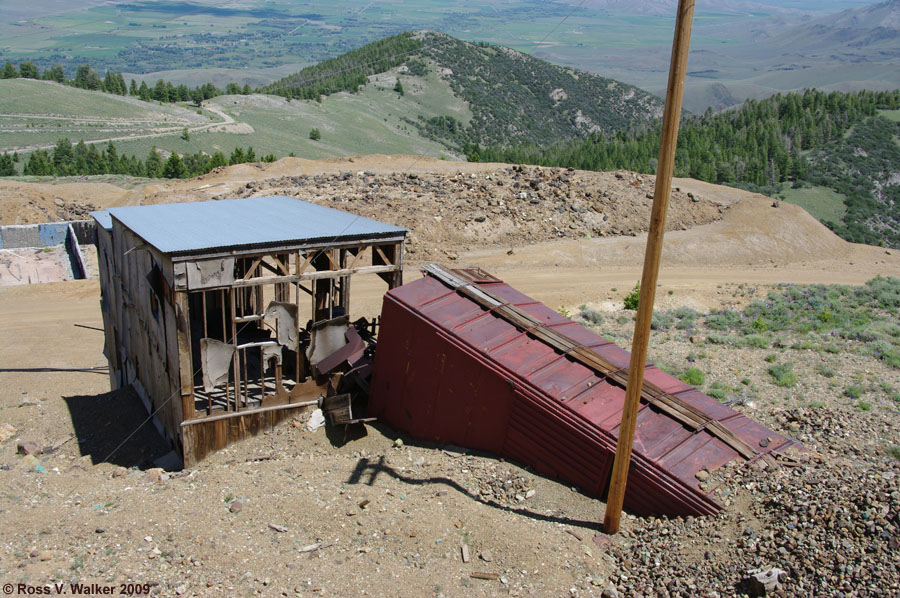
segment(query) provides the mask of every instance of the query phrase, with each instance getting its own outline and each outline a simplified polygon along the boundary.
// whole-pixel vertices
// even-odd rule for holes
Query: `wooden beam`
[[[259,265],[262,261],[263,257],[257,257],[252,263],[243,277],[242,280],[248,280]]]
[[[180,386],[180,390],[182,405],[182,420],[194,418],[193,373],[189,312],[189,301],[187,292],[180,291],[175,293],[175,306]]]
[[[400,266],[392,265],[379,265],[375,266],[365,266],[335,270],[327,270],[307,272],[300,275],[262,277],[236,281],[231,287],[236,288],[278,283],[297,283],[301,281],[311,280],[334,279],[355,274],[384,273],[395,272],[400,271]]]
[[[241,387],[241,378],[239,368],[239,353],[235,350],[233,360],[234,382],[233,390],[234,406],[235,411],[239,411],[239,406]],[[230,300],[231,326],[231,342],[228,344],[236,344],[237,340],[235,296],[235,289],[229,289],[227,294]]]
[[[640,406],[641,392],[661,255],[667,210],[670,194],[688,58],[695,0],[679,0],[663,121],[654,196],[642,275],[638,309],[634,332],[624,408],[620,425],[604,521],[604,531],[609,534],[617,533],[619,527],[632,451],[638,410]]]
[[[357,263],[367,251],[372,246],[368,246],[360,249],[354,256],[352,260],[348,266],[349,269],[353,269]]]
[[[247,410],[237,413],[224,413],[213,416],[196,418],[181,423],[182,428],[198,424],[202,424],[242,416],[249,416],[265,412],[312,406],[318,404],[318,400],[315,400],[274,406]]]
[[[296,275],[300,276],[304,273],[306,269],[310,264],[314,256],[315,252],[309,252],[305,257],[305,261],[300,265],[299,259],[297,260],[297,264]],[[298,258],[301,254],[298,254]]]
[[[375,245],[374,248],[377,252],[384,262],[384,264],[394,265],[393,260],[387,258],[386,254],[385,254],[380,245]]]
[[[194,261],[198,259],[208,259],[233,256],[237,258],[253,258],[258,256],[297,251],[314,253],[337,248],[353,248],[379,244],[394,244],[404,242],[406,233],[380,236],[373,236],[348,240],[339,240],[329,239],[323,242],[298,242],[273,245],[264,249],[257,248],[235,249],[212,251],[208,253],[192,252],[170,256],[174,262]]]

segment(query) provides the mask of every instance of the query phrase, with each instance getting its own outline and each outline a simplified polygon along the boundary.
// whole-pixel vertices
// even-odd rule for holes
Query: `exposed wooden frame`
[[[182,406],[182,419],[190,419],[194,417],[193,369],[190,330],[190,314],[188,304],[188,294],[184,292],[175,292],[176,329],[178,352],[180,387]]]

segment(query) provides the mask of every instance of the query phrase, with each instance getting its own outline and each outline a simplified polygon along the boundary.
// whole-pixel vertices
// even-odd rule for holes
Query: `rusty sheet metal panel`
[[[527,464],[540,473],[578,486],[598,498],[607,490],[626,390],[612,379],[572,359],[431,276],[426,277],[392,290],[385,296],[368,413],[416,438],[456,444],[486,451]],[[645,403],[639,412],[625,505],[640,514],[692,515],[713,514],[722,508],[701,488],[694,474],[705,468],[712,472],[733,459],[745,460],[734,448],[703,429],[695,430]],[[648,363],[644,379],[720,423],[759,452],[769,452],[791,442]],[[630,353],[494,278],[479,275],[478,287],[531,315],[550,328],[592,350],[618,369],[628,368]],[[760,447],[760,440],[771,438],[768,449]]]

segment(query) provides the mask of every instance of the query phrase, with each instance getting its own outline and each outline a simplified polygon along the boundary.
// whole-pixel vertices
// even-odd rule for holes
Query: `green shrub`
[[[860,384],[854,384],[844,388],[843,395],[849,398],[854,399],[860,398],[862,395],[866,393],[866,388]]]
[[[679,378],[682,381],[693,386],[702,386],[705,381],[705,374],[699,368],[692,367],[685,371]]]
[[[896,445],[892,445],[889,449],[889,453],[896,459],[900,459],[900,446]]]
[[[747,347],[762,348],[768,348],[770,343],[768,338],[762,335],[754,334],[743,337],[741,344]]]
[[[578,315],[585,321],[593,325],[598,326],[603,323],[603,315],[597,310],[587,306],[581,306]]]
[[[310,130],[309,135],[309,139],[316,141],[320,140],[322,135],[321,136],[321,132],[318,128],[314,128]]]
[[[783,387],[792,387],[798,382],[798,376],[793,370],[793,364],[789,363],[784,363],[782,364],[776,364],[769,367],[768,372],[776,385]]]
[[[707,334],[706,342],[710,344],[725,345],[733,344],[737,340],[733,337],[726,335],[721,335],[713,333]]]
[[[719,381],[714,381],[707,390],[706,394],[714,398],[720,402],[724,400],[726,396],[726,392],[728,389],[724,384]]]
[[[701,315],[701,314],[692,308],[687,306],[683,306],[670,311],[671,315],[679,319],[695,319]]]
[[[834,378],[835,374],[834,370],[824,364],[820,364],[816,366],[816,372],[824,377],[829,378]]]
[[[743,321],[741,315],[734,311],[729,310],[725,310],[720,312],[714,312],[706,316],[706,324],[710,329],[721,331],[735,328]]]
[[[657,312],[655,310],[652,316],[651,327],[654,330],[669,330],[675,322],[675,318],[668,313],[664,312]]]
[[[639,305],[640,291],[640,282],[638,282],[629,294],[624,297],[624,308],[628,310],[637,310]]]
[[[821,408],[825,405],[822,402],[818,401],[811,401],[809,405],[810,408],[817,409]]]
[[[872,404],[868,402],[863,401],[859,401],[857,404],[857,409],[862,412],[867,412],[871,410],[872,408]]]
[[[774,363],[777,359],[777,355],[775,354],[769,354],[764,358],[766,362],[770,363]]]
[[[718,388],[711,388],[706,391],[706,394],[712,397],[721,402],[725,399],[726,393],[724,389]]]

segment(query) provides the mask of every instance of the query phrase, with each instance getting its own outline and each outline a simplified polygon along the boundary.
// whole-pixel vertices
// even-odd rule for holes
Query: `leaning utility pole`
[[[695,0],[679,0],[662,128],[654,196],[639,297],[624,408],[621,421],[604,522],[604,532],[611,534],[616,533],[619,528],[639,406],[657,282],[667,209],[669,200],[686,73]]]

